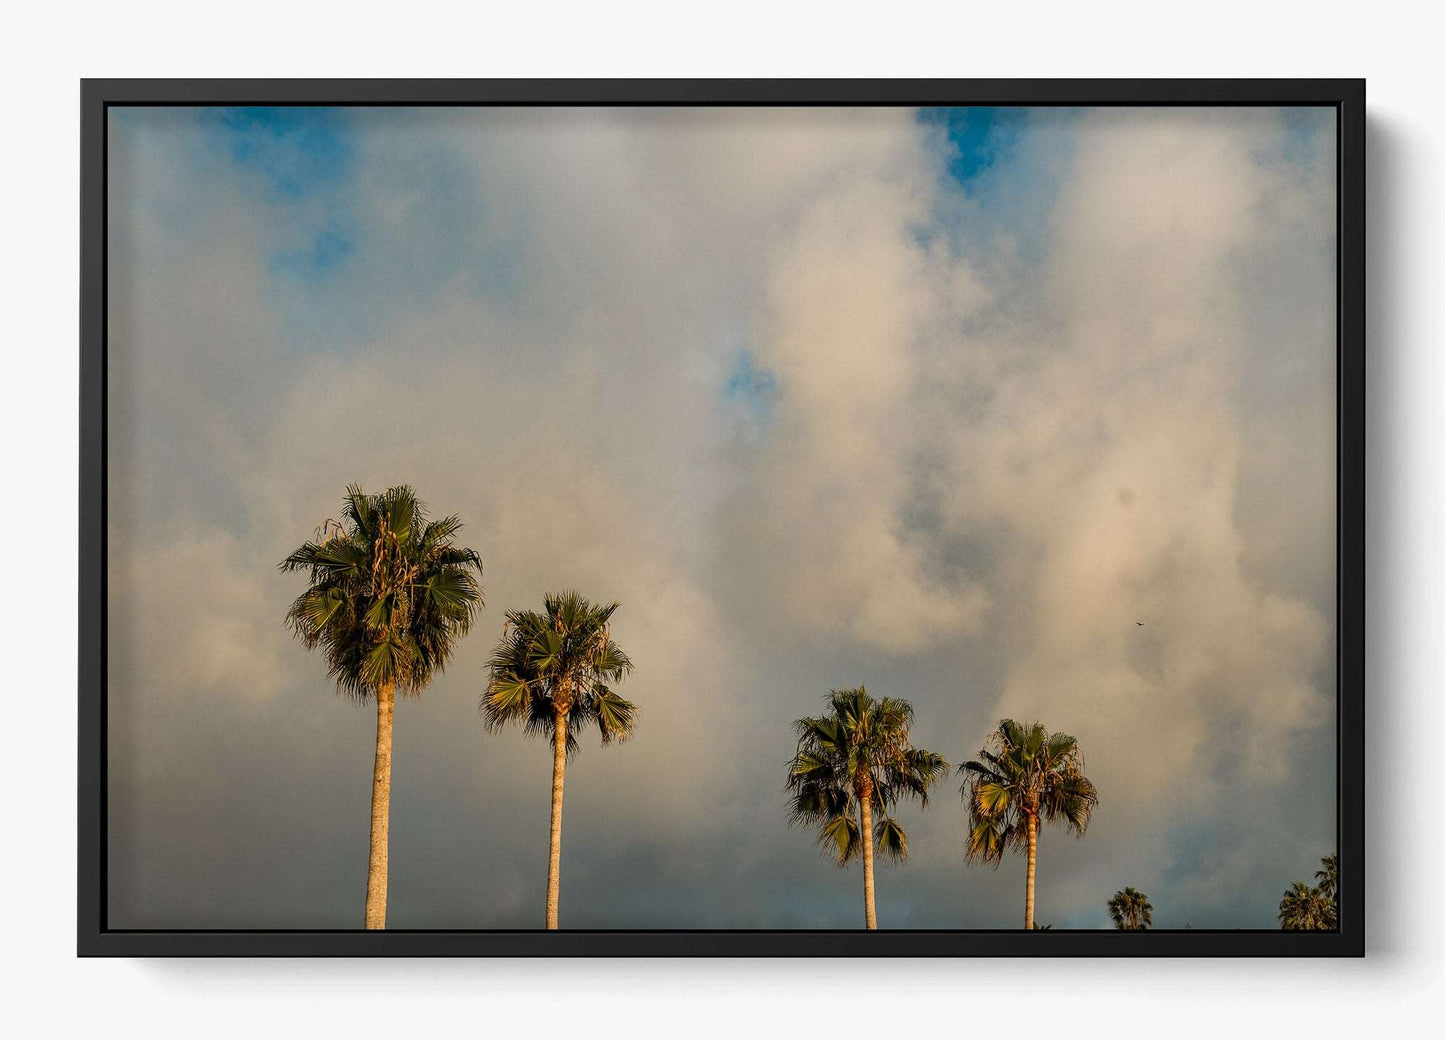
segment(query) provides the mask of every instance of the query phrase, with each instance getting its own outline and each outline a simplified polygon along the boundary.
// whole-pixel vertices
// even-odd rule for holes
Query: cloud
[[[343,485],[411,482],[438,512],[460,512],[485,562],[486,613],[441,681],[398,713],[392,892],[395,925],[525,927],[536,923],[545,858],[547,753],[519,733],[485,736],[474,706],[503,611],[565,586],[622,603],[616,633],[639,666],[626,688],[643,709],[637,739],[602,752],[592,741],[568,771],[563,917],[577,926],[855,926],[856,883],[785,826],[780,786],[790,723],[830,687],[859,682],[915,701],[921,741],[956,761],[972,753],[1001,713],[1038,718],[1079,735],[1104,801],[1085,841],[1045,840],[1040,913],[1059,925],[1100,926],[1104,898],[1126,883],[1147,886],[1161,919],[1269,926],[1278,894],[1332,836],[1333,195],[1326,126],[1264,110],[1012,112],[961,185],[947,123],[900,110],[637,110],[367,110],[336,126],[239,124],[247,153],[211,146],[217,125],[182,109],[122,113],[113,129],[111,371],[113,919],[136,924],[348,926],[359,902],[370,747],[366,713],[329,694],[322,669],[279,625],[295,586],[274,563],[336,509]],[[879,879],[885,923],[1012,925],[1017,872],[962,870],[960,804],[946,791],[926,813],[908,811],[913,860]]]
[[[1331,231],[1316,219],[1281,229],[1264,220],[1265,207],[1290,191],[1301,214],[1327,213],[1333,199],[1316,184],[1290,185],[1290,170],[1257,162],[1255,154],[1277,129],[1272,117],[1091,113],[1078,132],[1089,140],[1054,214],[1056,246],[1040,280],[1054,320],[1054,337],[1031,365],[996,386],[1001,409],[960,441],[982,479],[968,484],[1033,550],[1032,581],[1021,590],[1029,637],[1016,656],[999,709],[1108,719],[1092,742],[1113,764],[1131,762],[1128,748],[1148,739],[1167,753],[1136,759],[1120,787],[1172,798],[1176,787],[1198,787],[1189,773],[1222,756],[1221,731],[1239,725],[1238,766],[1279,776],[1293,765],[1277,748],[1290,734],[1332,721],[1333,689],[1319,680],[1329,672],[1334,635],[1326,605],[1272,587],[1244,566],[1248,533],[1240,525],[1242,460],[1253,454],[1239,400],[1246,356],[1286,350],[1315,370],[1329,371],[1333,338],[1306,316],[1300,335],[1266,336],[1248,322],[1246,272],[1263,257],[1278,256],[1279,240],[1305,237],[1315,253],[1296,278],[1327,280]],[[1265,497],[1310,508],[1299,526],[1331,528],[1333,487],[1316,470],[1277,477]],[[1274,429],[1300,453],[1327,454],[1333,419],[1317,402],[1312,418]],[[1314,570],[1332,574],[1328,556],[1320,556]],[[1292,305],[1286,285],[1274,305]]]

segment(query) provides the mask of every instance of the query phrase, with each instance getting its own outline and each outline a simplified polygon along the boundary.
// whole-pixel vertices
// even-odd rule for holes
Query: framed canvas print
[[[1363,641],[1363,81],[192,81],[86,81],[82,87],[79,950],[84,955],[1359,955],[1364,952]]]

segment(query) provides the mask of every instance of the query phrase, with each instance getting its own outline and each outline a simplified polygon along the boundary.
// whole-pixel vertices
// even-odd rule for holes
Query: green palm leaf
[[[907,834],[897,820],[889,816],[883,816],[875,826],[875,843],[879,852],[891,861],[900,863],[907,859],[908,852]]]

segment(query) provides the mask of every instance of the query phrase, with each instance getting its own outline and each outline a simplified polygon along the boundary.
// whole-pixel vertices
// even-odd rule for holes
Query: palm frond
[[[1013,829],[1002,816],[981,816],[971,819],[965,847],[966,860],[971,863],[991,864],[996,867],[1001,862],[1005,851],[1013,841]]]
[[[637,706],[618,695],[609,688],[597,685],[586,700],[586,711],[596,722],[603,744],[626,740],[632,735],[637,716]]]
[[[818,843],[834,856],[840,866],[845,866],[860,855],[862,847],[859,835],[859,828],[853,817],[845,812],[825,819],[819,828]]]
[[[887,859],[893,862],[900,863],[906,860],[908,853],[908,844],[906,832],[895,818],[884,815],[875,825],[874,837],[876,848]]]

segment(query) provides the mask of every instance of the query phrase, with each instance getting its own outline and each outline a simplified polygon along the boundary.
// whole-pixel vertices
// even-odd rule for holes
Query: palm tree
[[[342,520],[325,520],[313,541],[308,541],[280,562],[282,572],[307,572],[310,585],[287,610],[286,623],[309,650],[321,646],[337,688],[361,702],[375,700],[377,711],[365,928],[385,928],[387,893],[388,840],[394,698],[398,689],[406,696],[417,696],[444,667],[458,640],[467,632],[483,602],[478,578],[483,567],[478,554],[451,541],[463,525],[455,514],[429,523],[412,487],[399,485],[379,494],[367,494],[357,485],[347,487]]]
[[[630,737],[635,725],[637,706],[619,696],[612,688],[632,669],[632,662],[611,638],[610,620],[620,604],[597,605],[572,591],[544,596],[544,612],[514,610],[507,612],[503,635],[489,662],[489,681],[480,704],[488,730],[495,732],[511,721],[522,721],[525,732],[549,738],[553,748],[550,842],[546,904],[546,928],[558,928],[561,823],[566,757],[579,749],[575,734],[582,723],[595,722],[604,745]]]
[[[1277,915],[1284,930],[1331,931],[1338,927],[1338,856],[1334,853],[1321,859],[1321,869],[1314,874],[1319,884],[1312,888],[1302,881],[1297,881],[1284,893]]]
[[[832,691],[825,699],[828,707],[826,714],[796,720],[797,748],[788,770],[786,788],[791,797],[790,823],[818,829],[818,841],[843,866],[863,856],[865,927],[877,928],[873,870],[875,849],[898,863],[907,858],[907,834],[891,812],[903,797],[915,798],[926,808],[928,789],[946,774],[949,765],[940,755],[911,745],[909,735],[914,712],[908,701],[894,698],[872,699],[861,686]]]
[[[1323,896],[1317,888],[1312,888],[1302,881],[1296,881],[1284,894],[1279,906],[1278,917],[1283,930],[1316,931],[1330,931],[1335,929],[1336,923],[1333,903]]]
[[[1338,905],[1338,857],[1337,852],[1321,859],[1322,868],[1316,872],[1315,876],[1318,882],[1317,889],[1324,898]]]
[[[1127,887],[1110,897],[1107,905],[1110,917],[1117,930],[1145,931],[1152,926],[1152,906],[1146,895],[1131,887]]]
[[[1027,853],[1025,929],[1034,928],[1035,878],[1038,834],[1041,823],[1060,821],[1081,837],[1099,798],[1094,784],[1083,774],[1083,755],[1074,736],[1063,733],[1050,733],[1038,721],[1026,725],[1004,718],[989,737],[977,761],[967,761],[957,771],[966,778],[961,791],[969,812],[969,832],[966,843],[967,861],[990,863],[997,867],[1009,847],[1023,850]]]

